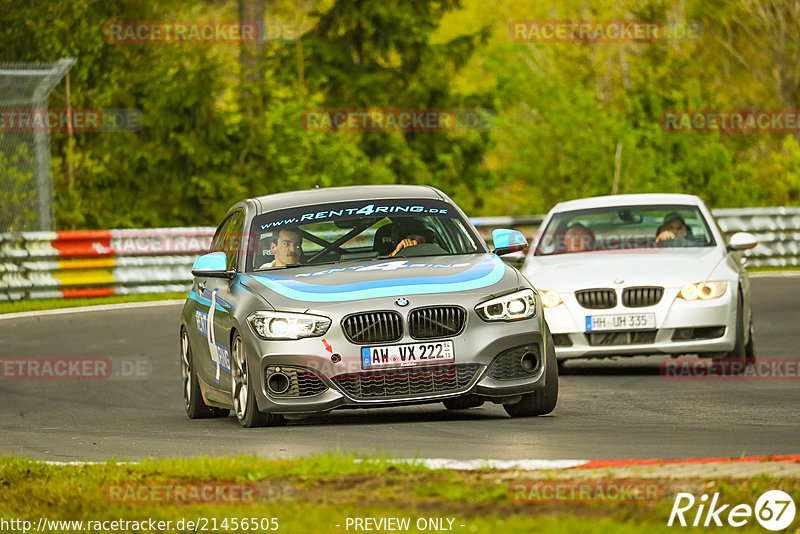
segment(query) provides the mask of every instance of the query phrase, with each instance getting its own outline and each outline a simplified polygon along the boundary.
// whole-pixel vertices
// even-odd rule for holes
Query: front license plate
[[[646,314],[626,314],[604,315],[586,316],[586,331],[628,330],[651,329],[655,329],[655,313],[648,313]]]
[[[361,347],[362,369],[373,369],[389,367],[398,367],[412,366],[431,362],[454,361],[454,347],[453,342],[448,340],[432,342],[370,347]]]

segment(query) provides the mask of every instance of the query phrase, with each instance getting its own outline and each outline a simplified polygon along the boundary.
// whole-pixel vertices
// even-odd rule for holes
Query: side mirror
[[[192,269],[193,276],[206,277],[231,278],[236,272],[227,270],[227,258],[225,252],[215,252],[203,255],[197,258],[194,263]]]
[[[528,247],[528,242],[524,235],[519,231],[507,229],[496,229],[492,231],[492,237],[494,248],[491,252],[500,256],[516,252],[525,251]]]
[[[728,251],[738,251],[751,249],[757,246],[757,239],[753,234],[746,232],[738,232],[730,236],[729,243],[726,247]]]

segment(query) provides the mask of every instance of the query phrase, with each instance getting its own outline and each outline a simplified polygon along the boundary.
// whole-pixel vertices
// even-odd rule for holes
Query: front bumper
[[[556,307],[545,309],[547,320],[556,341],[556,354],[558,359],[667,354],[673,355],[686,354],[722,353],[731,351],[735,345],[737,293],[735,284],[730,284],[726,292],[721,298],[704,301],[686,301],[678,297],[678,288],[666,288],[663,297],[657,305],[637,308],[627,308],[618,303],[614,308],[598,310],[582,308],[572,294],[562,294],[563,303]],[[615,344],[603,344],[605,340],[600,336],[592,336],[585,330],[586,316],[593,315],[655,313],[655,330],[643,331],[623,330],[617,336],[605,336],[606,339],[616,337]],[[680,339],[686,328],[698,331],[698,337],[690,339]],[[605,331],[601,334],[612,334],[615,332]],[[714,336],[707,339],[701,338],[705,335]],[[699,334],[701,328],[705,333]]]
[[[377,370],[362,370],[360,354],[362,346],[347,340],[335,320],[325,336],[300,340],[266,342],[252,336],[245,340],[250,366],[258,375],[253,377],[259,411],[283,414],[320,413],[339,408],[368,408],[438,402],[467,395],[500,402],[506,399],[513,403],[517,396],[544,389],[546,352],[540,328],[543,324],[539,314],[531,319],[508,323],[485,323],[472,311],[467,314],[467,325],[459,335],[449,338],[454,343],[455,361],[441,364]],[[502,362],[508,363],[527,350],[538,351],[539,366],[523,373],[498,372],[497,358],[502,356]],[[277,370],[290,376],[290,394],[276,394],[267,387],[267,374]],[[395,344],[421,342],[405,336]],[[342,358],[337,364],[332,359],[335,355]],[[293,387],[301,380],[298,388]]]

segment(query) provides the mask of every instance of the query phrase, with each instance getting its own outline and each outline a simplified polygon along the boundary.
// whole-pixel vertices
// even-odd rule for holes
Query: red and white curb
[[[724,457],[690,458],[680,459],[636,459],[602,460],[589,461],[576,467],[585,468],[597,468],[643,466],[678,465],[703,464],[734,464],[758,462],[789,462],[800,463],[800,455],[762,455],[760,456]]]
[[[392,460],[398,463],[408,463],[414,465],[420,465],[433,469],[446,469],[467,471],[485,469],[516,470],[534,471],[538,470],[581,469],[593,469],[617,467],[655,466],[670,465],[723,464],[736,464],[756,462],[789,462],[800,463],[800,455],[764,455],[760,456],[688,458],[682,459],[627,459],[605,460],[566,459],[554,460],[532,459],[511,460],[489,459],[460,460],[440,458],[414,458]]]

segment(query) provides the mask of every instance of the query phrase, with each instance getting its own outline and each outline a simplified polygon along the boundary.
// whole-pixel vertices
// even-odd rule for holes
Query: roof
[[[650,194],[634,194],[599,196],[562,202],[556,205],[552,211],[558,212],[617,206],[631,206],[656,204],[677,205],[689,205],[696,206],[703,205],[702,199],[694,195],[682,194],[669,194],[654,193]]]
[[[436,189],[430,186],[408,185],[360,185],[356,186],[346,186],[293,191],[257,197],[250,199],[260,206],[260,213],[299,206],[345,201],[362,201],[386,199],[425,199],[446,200],[446,196]]]

